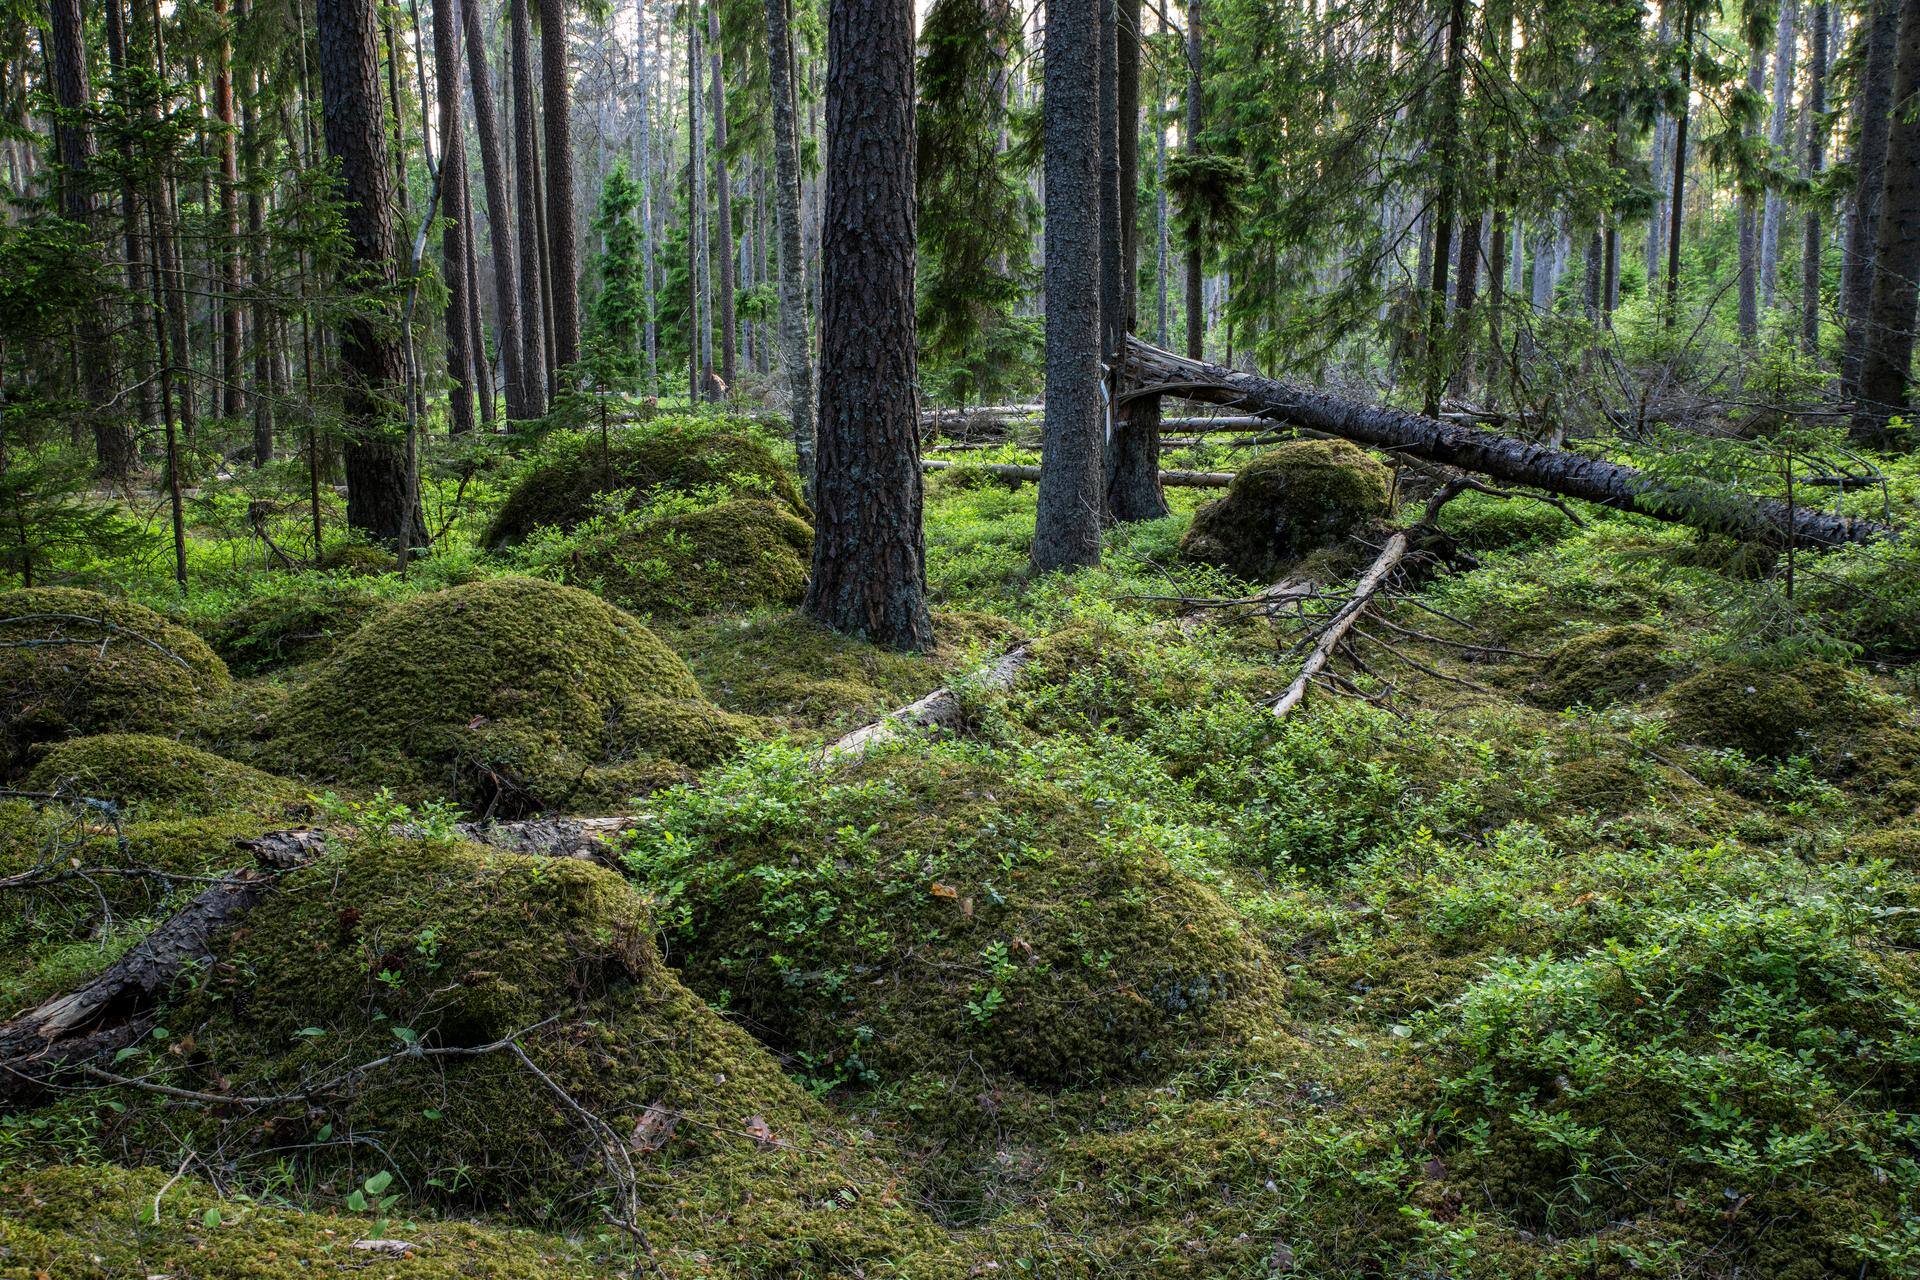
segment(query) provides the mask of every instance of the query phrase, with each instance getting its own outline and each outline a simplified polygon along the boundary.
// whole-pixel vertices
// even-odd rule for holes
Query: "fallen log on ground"
[[[1365,404],[1316,390],[1185,358],[1129,337],[1126,372],[1132,387],[1122,398],[1163,394],[1255,412],[1258,416],[1345,438],[1357,443],[1611,508],[1753,541],[1809,547],[1828,547],[1871,540],[1893,532],[1886,524],[1739,493],[1722,485],[1693,484],[1656,477],[1637,469],[1470,426],[1451,423],[1384,406]]]
[[[826,747],[818,764],[822,767],[877,745],[898,740],[912,732],[934,728],[957,730],[962,724],[963,702],[959,690],[952,686],[942,688],[836,740]],[[973,672],[961,683],[962,687],[985,692],[1003,692],[1011,688],[1020,671],[1030,662],[1030,646],[1023,644]]]
[[[1038,466],[1007,464],[963,464],[942,460],[923,460],[921,466],[924,471],[939,471],[961,466],[991,475],[997,479],[1013,483],[1037,483],[1042,469]],[[1225,488],[1231,484],[1233,476],[1232,472],[1209,472],[1174,470],[1163,470],[1159,473],[1161,484],[1172,487]]]

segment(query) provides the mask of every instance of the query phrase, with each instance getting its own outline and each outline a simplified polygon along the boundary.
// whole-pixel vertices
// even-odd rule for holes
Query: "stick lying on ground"
[[[1722,485],[1689,485],[1652,476],[1637,469],[1470,426],[1454,424],[1379,405],[1368,405],[1319,391],[1185,358],[1129,337],[1125,368],[1132,387],[1121,399],[1158,394],[1252,410],[1260,416],[1341,437],[1365,445],[1620,510],[1755,541],[1811,547],[1828,547],[1871,540],[1893,532],[1885,524],[1738,493]]]
[[[819,763],[823,767],[882,743],[896,741],[911,732],[930,728],[959,729],[964,703],[954,687],[943,687],[877,721],[850,732],[826,747]],[[1011,688],[1018,675],[1031,659],[1030,646],[1023,644],[971,673],[961,684],[977,691],[1003,692]]]

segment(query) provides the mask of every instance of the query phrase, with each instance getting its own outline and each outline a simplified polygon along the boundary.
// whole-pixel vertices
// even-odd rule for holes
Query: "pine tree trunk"
[[[1155,153],[1156,317],[1156,342],[1164,348],[1169,342],[1169,298],[1170,240],[1169,207],[1166,185],[1166,127],[1164,94],[1158,88],[1160,81],[1156,79],[1156,97],[1152,117]],[[1160,16],[1160,32],[1164,37],[1169,27],[1163,11]]]
[[[1829,44],[1831,33],[1831,6],[1823,1],[1816,4],[1811,34],[1810,59],[1809,125],[1807,133],[1806,175],[1811,180],[1817,179],[1825,165],[1825,131],[1822,120],[1826,107],[1826,90],[1829,71]],[[1819,350],[1820,306],[1822,286],[1824,237],[1820,212],[1817,206],[1809,208],[1805,220],[1802,263],[1801,348],[1809,356],[1817,355]]]
[[[1451,0],[1448,21],[1448,40],[1439,119],[1439,188],[1436,198],[1426,336],[1428,367],[1425,379],[1424,405],[1429,416],[1438,412],[1441,388],[1446,384],[1446,334],[1448,270],[1453,251],[1454,227],[1458,194],[1457,170],[1461,125],[1462,87],[1466,19],[1464,0]]]
[[[496,382],[493,365],[488,358],[482,300],[478,227],[472,195],[471,164],[463,158],[463,179],[460,189],[461,206],[459,216],[466,229],[465,250],[467,284],[466,297],[468,314],[467,333],[471,354],[469,365],[474,375],[474,391],[482,425],[491,429],[496,416]],[[477,0],[463,0],[463,9]]]
[[[1750,350],[1757,342],[1759,330],[1759,265],[1760,211],[1756,192],[1742,184],[1737,201],[1738,233],[1737,267],[1738,329],[1742,345]],[[1750,94],[1759,97],[1764,89],[1764,54],[1757,40],[1749,44],[1746,88]],[[1746,141],[1751,144],[1754,129],[1748,125],[1744,135]]]
[[[522,333],[522,368],[525,416],[534,419],[546,414],[551,390],[540,232],[541,192],[536,165],[537,132],[533,87],[530,0],[509,0],[511,29],[511,69],[514,158],[515,233]]]
[[[1850,160],[1857,177],[1842,266],[1841,314],[1846,328],[1838,393],[1844,398],[1852,398],[1858,393],[1861,368],[1870,335],[1869,308],[1877,264],[1876,256],[1882,194],[1887,176],[1887,150],[1893,101],[1894,55],[1900,33],[1902,0],[1874,0],[1869,14],[1864,17],[1864,60],[1857,79]],[[1817,59],[1810,70],[1815,81],[1821,78],[1821,65]],[[1816,25],[1825,7],[1824,3],[1816,10]]]
[[[1664,323],[1669,329],[1675,326],[1679,309],[1679,276],[1688,134],[1691,114],[1690,103],[1694,54],[1694,9],[1688,4],[1682,24],[1682,92],[1680,112],[1676,120],[1671,162],[1672,167],[1666,240],[1667,262]]]
[[[142,235],[132,136],[125,135],[120,148],[122,171],[120,206],[126,261],[125,279],[128,299],[127,341],[132,353],[130,373],[135,382],[135,419],[129,448],[136,448],[138,428],[155,421],[150,381],[154,372],[152,350],[148,340],[152,322],[145,240]],[[105,0],[105,14],[111,72],[123,83],[130,70],[126,20],[121,0]],[[122,92],[120,106],[124,110],[131,108]]]
[[[55,122],[56,144],[61,165],[60,202],[62,216],[93,233],[95,208],[91,185],[93,146],[88,120],[93,104],[86,57],[84,23],[80,0],[49,0],[49,62],[55,97],[67,118]],[[117,480],[130,476],[136,462],[134,434],[123,413],[114,407],[113,364],[107,297],[102,292],[80,309],[77,326],[81,382],[95,447],[97,469],[102,476]]]
[[[692,404],[712,399],[713,355],[710,272],[711,259],[707,191],[708,148],[706,142],[704,96],[701,85],[702,32],[696,11],[688,10],[688,36],[689,180],[689,240],[692,331],[690,335],[690,396]]]
[[[222,363],[226,381],[222,392],[222,412],[229,419],[238,419],[245,413],[242,368],[246,295],[240,246],[239,180],[231,44],[228,28],[228,0],[212,0],[212,14],[218,30],[213,94],[215,113],[221,128],[219,143],[220,176],[219,180],[221,281]]]
[[[1188,80],[1183,143],[1183,150],[1191,155],[1198,154],[1204,112],[1203,44],[1204,8],[1201,0],[1189,0],[1187,7],[1187,50]],[[1186,348],[1188,358],[1202,359],[1205,332],[1203,248],[1197,241],[1187,247],[1185,257]]]
[[[1786,132],[1794,85],[1797,48],[1797,0],[1782,0],[1775,33],[1776,40],[1772,69],[1772,101],[1768,135],[1769,152],[1775,158],[1783,162],[1788,159]],[[1760,284],[1762,309],[1771,311],[1775,304],[1778,283],[1781,231],[1785,210],[1784,197],[1776,185],[1770,185],[1765,197],[1760,242]]]
[[[318,47],[327,151],[339,167],[339,195],[347,236],[369,307],[389,310],[396,277],[391,178],[382,110],[373,0],[316,0]],[[348,525],[379,541],[397,545],[419,529],[417,493],[409,491],[408,443],[394,424],[398,396],[403,395],[404,361],[393,316],[369,316],[362,312],[347,315],[338,325],[343,373],[343,419]]]
[[[638,82],[636,88],[636,170],[640,191],[644,306],[644,341],[648,392],[655,394],[659,391],[657,305],[655,277],[655,238],[657,226],[655,217],[651,118],[653,86],[650,59],[651,36],[647,27],[646,0],[636,0],[636,22],[638,33]]]
[[[1881,197],[1873,279],[1867,315],[1868,335],[1862,357],[1853,434],[1859,440],[1884,446],[1893,443],[1887,424],[1890,416],[1910,414],[1909,385],[1915,342],[1917,284],[1920,280],[1920,5],[1909,0],[1904,6],[1896,53],[1892,111],[1886,155],[1886,177]]]
[[[722,69],[720,29],[717,6],[708,5],[708,24],[711,96],[712,140],[719,251],[717,257],[719,276],[716,287],[718,297],[721,338],[720,377],[730,389],[736,381],[737,330],[735,308],[735,257],[734,228],[731,204],[731,183],[726,155],[727,140],[726,97]]]
[[[449,393],[449,427],[454,435],[470,433],[475,427],[474,387],[477,381],[469,332],[468,261],[470,228],[464,216],[465,150],[460,108],[458,9],[463,0],[432,0],[432,35],[440,158],[439,167],[443,277],[447,295],[444,316]]]
[[[544,409],[537,405],[528,382],[524,327],[524,297],[520,286],[513,207],[508,196],[508,169],[480,12],[480,0],[465,0],[462,14],[471,89],[485,191],[494,280],[497,339],[505,376],[506,414],[511,419],[521,420],[538,417]]]
[[[259,95],[257,72],[240,107],[246,192],[245,212],[249,257],[248,261],[250,322],[253,337],[251,395],[254,446],[252,462],[258,469],[273,459],[276,403],[272,372],[275,319],[267,294],[266,237],[264,199],[259,185],[263,144],[253,106]]]
[[[1116,82],[1118,140],[1121,307],[1114,356],[1110,362],[1116,370],[1125,335],[1136,325],[1138,280],[1137,207],[1140,120],[1141,0],[1119,0],[1117,29]],[[1116,409],[1111,442],[1103,460],[1107,519],[1118,522],[1157,519],[1169,513],[1160,482],[1159,407],[1157,399],[1137,401]]]
[[[803,609],[828,627],[894,648],[922,650],[935,638],[926,602],[918,432],[915,314],[914,0],[834,0],[828,21],[827,168],[822,277],[820,408],[813,569]]]
[[[554,340],[553,363],[558,369],[574,364],[580,359],[578,278],[579,270],[570,123],[571,94],[565,0],[541,0],[542,106],[545,129],[546,209]]]
[[[801,245],[800,178],[792,41],[788,0],[765,0],[768,41],[776,194],[774,204],[779,246],[779,317],[782,361],[788,382],[792,432],[800,474],[809,496],[813,492],[815,472],[815,435],[813,378],[807,338],[805,284]]]
[[[1103,464],[1103,432],[1100,387],[1101,325],[1099,284],[1101,271],[1100,74],[1101,0],[1051,0],[1045,37],[1043,112],[1046,216],[1046,385],[1042,464],[1031,562],[1037,573],[1097,564],[1100,558]],[[1198,289],[1192,291],[1190,319],[1203,313]]]

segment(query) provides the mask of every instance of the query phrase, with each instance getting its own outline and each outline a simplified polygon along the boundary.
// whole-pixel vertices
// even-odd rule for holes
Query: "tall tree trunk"
[[[468,261],[470,228],[464,217],[464,193],[466,188],[465,147],[460,108],[459,80],[461,35],[458,29],[460,0],[432,0],[432,34],[440,152],[439,169],[443,278],[447,296],[444,317],[449,388],[449,425],[453,434],[469,434],[475,427],[474,391],[478,370],[472,358],[468,288]]]
[[[180,241],[179,201],[173,179],[156,168],[150,171],[149,218],[153,229],[156,263],[162,277],[168,354],[162,357],[163,370],[171,366],[169,381],[177,401],[177,427],[190,440],[196,435],[197,415],[193,397],[191,332],[184,257]],[[147,0],[143,7],[135,0],[139,17],[153,55],[152,71],[164,81],[168,74],[164,35],[157,0]],[[149,127],[158,131],[163,126],[157,100],[149,96],[145,114]]]
[[[1683,20],[1681,49],[1682,91],[1680,112],[1676,120],[1673,146],[1668,228],[1666,234],[1667,263],[1664,324],[1670,329],[1676,325],[1679,307],[1679,276],[1688,136],[1691,113],[1690,105],[1694,51],[1694,10],[1691,0],[1680,0],[1685,7]]]
[[[1805,177],[1816,182],[1825,165],[1825,115],[1831,29],[1831,6],[1823,0],[1816,1],[1811,34],[1809,110]],[[1802,262],[1801,347],[1806,355],[1815,356],[1819,352],[1820,306],[1822,288],[1824,235],[1819,207],[1810,206],[1805,219]]]
[[[1920,280],[1920,4],[1909,0],[1904,6],[1896,54],[1893,100],[1868,317],[1868,336],[1862,358],[1853,434],[1868,443],[1889,444],[1888,418],[1910,413],[1909,385],[1915,340],[1917,285]]]
[[[465,293],[468,313],[467,336],[471,352],[469,364],[474,374],[474,391],[482,425],[490,429],[496,417],[496,382],[493,363],[488,359],[480,277],[478,227],[472,195],[471,164],[463,157],[463,180],[460,185],[460,219],[466,230],[464,239],[467,285]],[[478,0],[464,0],[462,8]]]
[[[267,294],[265,209],[260,180],[264,142],[258,129],[254,103],[259,97],[258,74],[250,75],[249,90],[240,103],[242,147],[246,180],[245,214],[248,245],[248,299],[252,337],[252,374],[250,389],[254,446],[252,464],[258,469],[273,459],[276,402],[272,371],[275,319]]]
[[[1446,380],[1447,271],[1452,257],[1458,192],[1458,155],[1461,127],[1462,85],[1466,20],[1464,0],[1450,0],[1446,57],[1439,122],[1439,188],[1436,200],[1426,334],[1428,354],[1424,401],[1427,414],[1438,413],[1440,394]]]
[[[532,66],[532,33],[529,0],[509,0],[511,29],[510,52],[514,138],[514,182],[517,259],[522,331],[522,364],[526,417],[536,418],[546,414],[551,391],[549,348],[547,343],[540,229],[541,192],[537,170],[537,135]]]
[[[1189,155],[1197,155],[1204,120],[1203,40],[1204,12],[1202,0],[1189,0],[1186,14],[1188,27],[1186,45],[1188,78],[1182,149]],[[1202,359],[1205,329],[1203,247],[1197,239],[1186,248],[1185,262],[1186,351],[1189,358]]]
[[[61,214],[93,235],[95,206],[92,188],[93,143],[89,121],[93,107],[84,40],[84,23],[80,0],[49,0],[50,28],[49,67],[56,99],[65,115],[55,126],[58,153],[62,166],[60,197]],[[81,308],[77,323],[81,381],[100,475],[118,480],[130,475],[136,462],[134,434],[123,413],[114,407],[112,347],[109,334],[110,318],[106,296],[102,292]]]
[[[689,119],[689,285],[691,292],[690,374],[691,402],[713,399],[713,353],[710,276],[711,262],[707,192],[708,149],[706,144],[704,96],[701,85],[702,52],[702,32],[697,10],[688,10],[688,97]]]
[[[1757,342],[1759,331],[1759,251],[1760,225],[1759,192],[1744,181],[1740,181],[1737,204],[1738,231],[1737,252],[1738,329],[1742,345],[1750,350]],[[1763,92],[1765,59],[1761,45],[1756,38],[1749,43],[1746,89],[1757,98]],[[1744,138],[1750,145],[1754,130],[1750,124],[1744,131]]]
[[[815,504],[817,517],[812,573],[803,609],[829,627],[894,648],[922,650],[934,641],[926,600],[918,431],[914,271],[915,263],[914,0],[834,0],[828,21],[827,169],[822,276],[820,412]]]
[[[1156,76],[1156,98],[1152,112],[1155,158],[1154,190],[1155,196],[1156,342],[1163,347],[1169,344],[1169,299],[1170,237],[1168,197],[1166,187],[1166,142],[1165,95]],[[1160,15],[1160,32],[1164,37],[1168,28],[1168,21],[1164,11]]]
[[[1046,314],[1046,385],[1042,464],[1031,562],[1037,573],[1097,564],[1100,558],[1103,464],[1103,437],[1100,385],[1101,327],[1099,282],[1101,271],[1100,78],[1101,0],[1051,0],[1045,36],[1043,119],[1044,137],[1047,307]],[[1201,314],[1202,299],[1195,292],[1190,316]]]
[[[1121,309],[1109,364],[1114,370],[1110,384],[1118,377],[1119,356],[1127,333],[1135,326],[1138,281],[1137,204],[1140,120],[1141,0],[1119,0],[1116,58]],[[1160,483],[1159,402],[1146,397],[1115,408],[1113,436],[1103,459],[1107,518],[1121,522],[1160,518],[1169,512]]]
[[[1894,57],[1901,26],[1902,0],[1875,0],[1865,16],[1864,51],[1853,107],[1853,132],[1850,157],[1857,179],[1843,257],[1841,313],[1846,328],[1839,386],[1842,398],[1852,398],[1858,393],[1861,368],[1870,334],[1869,309],[1875,276],[1881,200],[1887,175],[1887,150],[1894,93]],[[1810,71],[1814,80],[1821,79],[1822,66],[1817,59]]]
[[[554,343],[553,360],[556,367],[570,366],[580,359],[578,278],[579,272],[571,131],[571,94],[565,0],[541,0],[542,102],[546,149],[546,211],[551,281]]]
[[[220,176],[219,180],[221,281],[222,363],[226,381],[222,393],[222,413],[232,420],[245,414],[242,369],[244,338],[244,313],[248,305],[241,259],[238,157],[228,0],[212,0],[212,13],[218,30],[213,94],[215,114],[221,128],[219,142]]]
[[[651,127],[653,86],[650,59],[651,37],[647,25],[646,0],[636,0],[637,59],[635,169],[639,184],[642,241],[643,291],[645,312],[643,328],[648,392],[655,394],[659,391],[657,305],[655,277],[655,238],[657,227],[653,204],[654,192],[652,133]]]
[[[135,417],[129,449],[137,448],[137,429],[154,421],[154,405],[149,382],[154,372],[153,353],[148,340],[152,322],[144,237],[141,230],[134,150],[131,134],[123,132],[119,151],[122,170],[120,209],[126,260],[126,283],[129,309],[128,344],[132,352],[130,373],[135,383]],[[131,72],[127,35],[127,24],[121,0],[107,0],[104,7],[109,48],[109,63],[121,109],[130,112],[126,81]]]
[[[391,180],[382,110],[373,0],[316,0],[318,47],[327,150],[339,167],[339,193],[347,235],[368,307],[390,312],[396,276]],[[338,326],[344,379],[343,416],[348,525],[384,543],[399,544],[418,530],[418,493],[410,491],[409,442],[395,426],[396,399],[403,394],[404,361],[393,316],[348,315]]]
[[[1782,0],[1776,26],[1772,76],[1772,100],[1768,134],[1769,156],[1777,162],[1788,161],[1786,131],[1789,112],[1793,97],[1797,48],[1797,0]],[[1776,184],[1770,184],[1765,197],[1760,242],[1760,281],[1762,310],[1771,310],[1775,304],[1778,283],[1781,231],[1785,210],[1784,197]]]
[[[731,199],[731,183],[726,155],[727,139],[726,98],[722,67],[721,41],[717,4],[709,4],[707,17],[711,89],[712,140],[719,251],[717,255],[719,274],[717,285],[721,338],[720,376],[730,389],[736,381],[737,330],[735,308],[735,246]]]
[[[776,196],[774,204],[779,246],[779,311],[781,358],[787,377],[794,444],[800,474],[810,497],[813,491],[815,474],[814,389],[807,335],[804,267],[801,248],[800,173],[791,26],[788,0],[764,0],[768,40]]]
[[[506,412],[510,419],[523,420],[538,417],[544,411],[529,385],[524,332],[524,295],[520,286],[515,213],[508,195],[508,170],[480,11],[480,0],[465,0],[462,11],[470,83],[485,193],[493,268],[497,339],[504,371]]]

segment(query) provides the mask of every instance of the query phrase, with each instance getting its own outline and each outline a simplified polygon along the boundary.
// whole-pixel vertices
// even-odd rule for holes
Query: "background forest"
[[[853,1280],[1351,1277],[1920,1277],[1920,488],[1912,417],[1920,251],[1920,0],[1045,0],[406,0],[21,0],[0,17],[0,1280],[321,1276]]]

